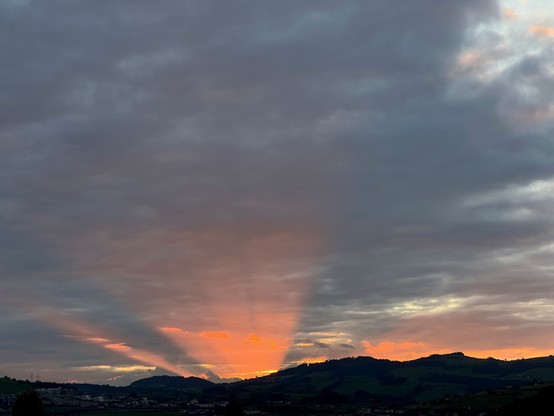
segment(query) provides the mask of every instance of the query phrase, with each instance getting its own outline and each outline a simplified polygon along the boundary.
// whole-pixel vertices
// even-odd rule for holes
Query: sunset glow
[[[146,1],[111,2],[14,0],[0,3],[0,24],[10,39],[0,77],[0,331],[0,374],[25,380],[32,373],[53,381],[73,380],[122,386],[157,375],[197,376],[218,383],[261,376],[300,364],[362,356],[404,361],[434,354],[461,352],[469,356],[509,360],[554,354],[554,279],[554,145],[554,8],[543,0],[377,1],[255,1],[248,5],[196,0],[159,5]]]
[[[208,230],[204,232],[136,235],[121,241],[107,241],[100,235],[82,242],[87,250],[101,243],[107,257],[94,265],[98,272],[108,276],[117,273],[124,268],[126,274],[133,277],[134,284],[124,288],[113,285],[113,280],[107,279],[103,284],[107,291],[127,302],[131,309],[135,304],[134,299],[155,295],[174,306],[170,309],[148,311],[143,307],[135,311],[139,316],[148,313],[158,317],[149,323],[185,354],[203,365],[184,362],[171,364],[172,371],[177,372],[176,368],[200,375],[214,367],[221,378],[248,377],[280,369],[299,321],[302,306],[314,277],[313,266],[320,244],[319,237],[310,229],[303,231],[301,227],[293,231],[266,229],[261,225],[251,232],[242,230],[235,234],[228,230]],[[146,356],[152,365],[154,359],[141,350],[130,349],[126,344],[113,344],[104,346],[144,361]],[[158,258],[154,252],[146,258],[136,259],[134,253],[141,250],[141,245],[150,245],[154,241],[167,248]],[[193,285],[182,286],[182,275],[192,275],[198,277]],[[153,275],[163,276],[164,286],[146,283]],[[168,261],[163,261],[169,251],[180,254]],[[159,367],[168,369],[170,363],[157,361]],[[144,280],[144,286],[135,284]]]
[[[400,361],[408,361],[436,354],[449,354],[457,351],[451,347],[449,348],[432,346],[424,342],[405,342],[383,341],[376,345],[374,345],[365,340],[364,345],[365,352],[370,356],[381,359],[386,359]],[[464,349],[463,353],[468,356],[476,358],[493,358],[505,360],[517,360],[517,359],[538,357],[551,355],[554,351],[553,349],[542,349],[522,346],[514,348],[503,348],[487,350],[478,350]]]

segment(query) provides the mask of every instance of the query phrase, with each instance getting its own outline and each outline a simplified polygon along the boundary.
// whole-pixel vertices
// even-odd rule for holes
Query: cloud
[[[514,9],[507,7],[506,7],[502,9],[502,16],[507,19],[514,19],[518,18],[518,14]]]
[[[539,26],[535,25],[529,28],[529,31],[534,35],[540,37],[554,37],[554,27],[543,26]]]
[[[150,367],[138,365],[113,366],[111,365],[96,365],[92,366],[86,366],[74,367],[70,370],[77,371],[86,371],[84,372],[93,371],[105,371],[119,373],[140,372],[153,371],[157,368],[154,367]]]
[[[352,349],[352,350],[356,349],[356,347],[352,345],[343,343],[338,345],[340,346],[339,347],[347,349]]]
[[[404,361],[418,358],[423,356],[428,355],[429,347],[426,343],[420,342],[416,343],[412,342],[404,342],[382,341],[375,345],[368,341],[364,341],[364,348],[367,354],[375,358],[386,358]]]
[[[325,343],[314,341],[314,345],[320,348],[324,349],[329,348],[329,345]]]
[[[219,340],[223,340],[231,338],[230,332],[226,331],[204,331],[200,333],[200,335],[206,338]]]
[[[250,377],[307,358],[365,354],[364,340],[380,353],[392,342],[390,353],[425,353],[422,342],[437,351],[451,349],[453,341],[472,351],[498,351],[507,331],[514,341],[505,348],[542,352],[544,323],[540,311],[552,307],[543,294],[552,290],[548,274],[553,234],[548,195],[553,176],[551,43],[536,39],[548,35],[548,22],[533,20],[526,11],[511,5],[510,13],[493,1],[374,1],[327,1],[238,2],[232,6],[213,1],[170,2],[162,9],[147,1],[99,2],[11,2],[0,5],[0,25],[11,34],[0,76],[0,245],[0,300],[5,318],[0,327],[7,340],[0,348],[0,355],[12,357],[6,371],[25,377],[34,366],[53,379],[65,380],[84,376],[64,369],[91,366],[138,366],[218,377]],[[447,331],[456,324],[478,333],[499,335],[484,343],[467,343]],[[497,306],[487,308],[483,293]],[[106,375],[90,372],[95,381]],[[510,325],[522,332],[501,329]]]

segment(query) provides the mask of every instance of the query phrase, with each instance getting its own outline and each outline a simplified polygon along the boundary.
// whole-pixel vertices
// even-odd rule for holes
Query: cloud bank
[[[447,1],[236,1],[167,1],[161,6],[147,1],[94,2],[60,1],[9,1],[0,6],[4,65],[0,70],[0,325],[2,337],[0,373],[23,378],[39,371],[43,379],[124,382],[158,372],[209,377],[250,377],[300,362],[364,354],[399,359],[455,350],[510,359],[551,353],[552,257],[554,236],[551,217],[554,183],[552,29],[554,18],[538,10],[541,2]]]

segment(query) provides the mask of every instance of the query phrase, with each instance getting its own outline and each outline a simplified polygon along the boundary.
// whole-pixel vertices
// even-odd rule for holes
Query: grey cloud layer
[[[27,292],[70,314],[78,306],[78,316],[120,329],[129,339],[173,358],[179,354],[147,326],[154,316],[170,316],[168,309],[199,301],[181,293],[162,293],[165,279],[195,288],[199,279],[220,279],[207,254],[222,257],[255,247],[259,234],[296,236],[296,230],[317,230],[318,243],[311,253],[278,250],[268,261],[317,270],[297,337],[309,340],[313,348],[291,349],[289,361],[317,355],[347,355],[363,341],[390,331],[400,319],[389,311],[392,305],[419,298],[466,297],[492,292],[501,303],[539,298],[553,292],[548,273],[532,262],[520,262],[517,271],[493,260],[501,253],[530,252],[553,241],[548,201],[543,199],[484,198],[491,193],[554,177],[551,124],[528,125],[509,115],[540,108],[548,102],[548,46],[514,66],[489,83],[471,83],[469,74],[456,74],[455,59],[471,37],[469,27],[499,18],[493,1],[384,1],[166,2],[162,6],[148,1],[4,3],[0,16],[4,65],[0,70],[0,298]],[[191,243],[187,254],[170,239],[207,229],[223,229],[238,235],[238,248],[227,242],[206,253],[202,244]],[[18,309],[10,307],[1,331],[27,343],[19,325],[37,326]],[[542,88],[533,102],[522,100],[518,85]],[[94,345],[75,349],[67,339],[59,356],[84,353]],[[345,332],[334,342],[316,334],[327,331]],[[247,291],[253,277],[236,280],[237,291]],[[58,341],[42,329],[37,332],[46,346]],[[520,208],[530,214],[522,220],[509,215]],[[137,303],[118,300],[131,292]],[[189,356],[174,360],[194,364]],[[106,360],[97,353],[94,365]],[[222,265],[239,270],[230,260]]]

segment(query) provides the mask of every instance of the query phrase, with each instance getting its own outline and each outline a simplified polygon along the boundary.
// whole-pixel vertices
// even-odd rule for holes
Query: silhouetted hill
[[[469,396],[487,392],[489,397],[484,401],[493,405],[506,403],[508,393],[495,391],[505,389],[518,389],[538,383],[554,382],[554,357],[546,357],[508,361],[490,358],[484,359],[469,357],[461,353],[441,354],[404,362],[367,357],[346,358],[311,364],[305,364],[282,370],[267,376],[230,383],[215,384],[203,379],[192,377],[186,378],[175,376],[156,376],[134,382],[128,388],[134,390],[196,391],[200,393],[199,397],[206,401],[239,397],[246,403],[287,402],[309,404],[360,403],[375,405],[402,405]]]
[[[0,394],[13,394],[20,393],[28,389],[30,385],[28,382],[20,381],[6,377],[2,377],[4,378],[0,378]]]
[[[450,397],[473,394],[498,389],[517,388],[539,382],[554,382],[554,357],[546,357],[531,359],[508,361],[493,359],[481,359],[465,356],[462,352],[442,355],[436,355],[405,362],[375,359],[370,357],[347,358],[312,364],[304,364],[277,372],[267,376],[230,384],[229,387],[238,392],[247,400],[258,401],[284,401],[310,403],[326,403],[330,401],[339,402],[381,404],[401,404],[418,403]]]
[[[352,357],[311,364],[304,364],[265,376],[236,382],[216,384],[198,377],[156,376],[136,381],[125,387],[117,387],[106,385],[84,384],[29,383],[6,378],[0,380],[0,393],[14,393],[30,387],[36,389],[59,386],[65,389],[77,390],[85,394],[118,396],[149,397],[160,401],[197,399],[203,403],[231,400],[258,406],[271,414],[281,413],[283,407],[313,409],[323,405],[386,407],[398,407],[409,405],[435,409],[462,409],[468,407],[475,409],[502,409],[503,414],[517,414],[524,406],[539,407],[547,401],[554,384],[554,356],[507,361],[492,358],[482,359],[465,356],[462,352],[440,355],[435,355],[404,362],[366,357]]]
[[[130,384],[129,387],[135,389],[154,389],[179,390],[183,391],[188,390],[202,390],[206,388],[214,386],[214,383],[204,379],[196,377],[188,377],[160,375],[162,376],[154,376],[136,381]]]

